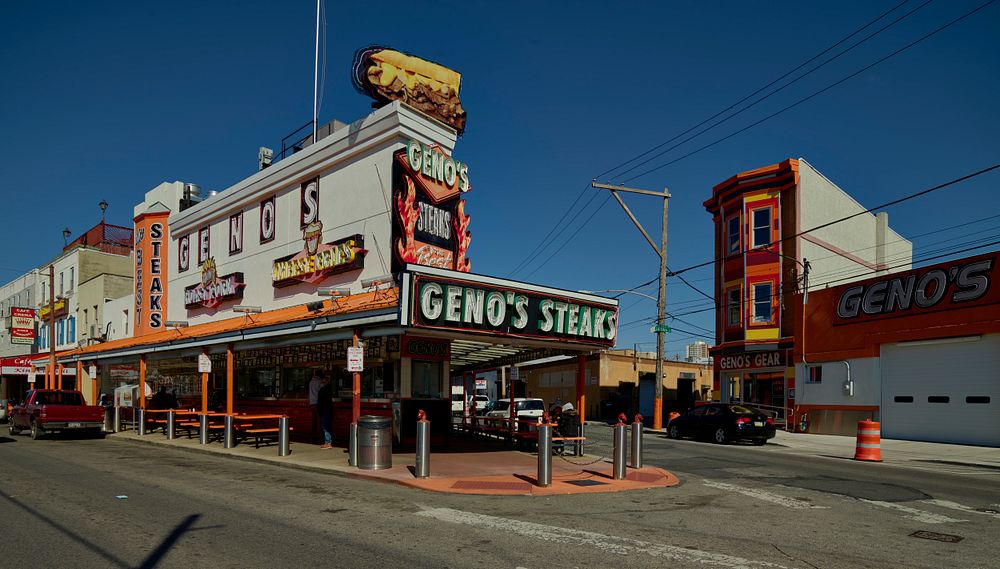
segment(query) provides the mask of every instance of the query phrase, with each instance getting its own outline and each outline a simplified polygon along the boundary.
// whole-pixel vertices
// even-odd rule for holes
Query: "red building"
[[[710,352],[715,364],[715,396],[723,401],[742,401],[775,411],[782,420],[795,402],[794,346],[793,295],[805,287],[807,265],[810,287],[838,280],[862,278],[909,267],[912,245],[889,229],[886,214],[873,215],[803,159],[788,159],[782,162],[737,174],[715,186],[711,198],[703,203],[715,223],[715,255],[716,341]],[[853,214],[858,216],[820,229],[815,228]]]

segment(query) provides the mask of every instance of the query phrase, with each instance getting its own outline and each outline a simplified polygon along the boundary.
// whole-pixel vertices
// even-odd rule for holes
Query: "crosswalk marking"
[[[445,508],[435,508],[420,506],[422,510],[415,515],[455,524],[483,528],[501,533],[512,533],[541,540],[581,546],[588,546],[618,555],[643,554],[666,560],[732,569],[743,568],[751,569],[756,568],[789,569],[788,567],[768,562],[752,560],[732,555],[697,550],[566,528]]]
[[[906,514],[904,517],[924,523],[932,524],[965,522],[969,520],[952,518],[942,515],[936,514],[919,509],[897,503],[864,499],[860,499],[860,501],[885,508],[900,511]]]
[[[945,508],[971,513],[993,517],[1000,520],[1000,513],[996,512],[986,512],[980,511],[966,505],[950,501],[937,499],[930,499],[923,502]]]
[[[739,493],[749,497],[757,499],[781,506],[794,509],[828,509],[828,507],[816,505],[797,499],[766,491],[720,482],[708,480],[703,480],[705,485],[716,489]]]

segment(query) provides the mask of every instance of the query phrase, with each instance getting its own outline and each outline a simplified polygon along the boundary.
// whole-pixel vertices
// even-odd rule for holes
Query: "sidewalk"
[[[907,465],[924,467],[936,463],[995,469],[1000,470],[1000,448],[940,443],[912,441],[881,438],[881,453],[884,463],[903,466]],[[774,451],[822,457],[845,458],[853,458],[855,452],[856,438],[851,436],[794,433],[778,430],[775,437],[768,441],[767,448]],[[666,436],[666,430],[645,428],[644,434]],[[588,425],[607,427],[607,423],[587,421]]]
[[[397,484],[428,491],[464,494],[545,496],[567,494],[618,492],[630,490],[671,487],[679,484],[678,478],[666,470],[649,466],[638,469],[628,469],[625,480],[613,480],[611,462],[593,457],[552,457],[552,484],[546,488],[536,485],[537,455],[512,450],[471,447],[464,453],[461,448],[430,454],[430,478],[418,479],[413,476],[415,457],[412,452],[393,454],[393,468],[382,470],[361,470],[349,465],[346,449],[321,449],[316,444],[292,443],[290,456],[277,457],[277,446],[271,445],[256,449],[244,443],[227,450],[218,441],[202,446],[196,438],[180,437],[170,441],[162,433],[152,433],[141,437],[132,430],[107,435],[108,439],[137,444],[160,445],[193,452],[199,452],[356,478]]]

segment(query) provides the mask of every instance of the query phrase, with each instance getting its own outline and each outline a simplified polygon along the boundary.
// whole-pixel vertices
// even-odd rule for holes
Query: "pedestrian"
[[[322,375],[320,370],[314,368],[308,391],[309,393],[309,404],[312,416],[312,438],[314,443],[319,440],[320,427],[317,407],[319,392],[321,388],[321,383]]]
[[[170,394],[168,394],[166,386],[161,385],[156,394],[154,394],[150,401],[150,410],[161,410],[170,408],[171,403],[170,398]]]
[[[333,392],[331,380],[329,375],[325,375],[320,380],[321,386],[318,392],[316,408],[323,434],[324,442],[320,447],[322,449],[332,449],[332,429],[333,407]]]

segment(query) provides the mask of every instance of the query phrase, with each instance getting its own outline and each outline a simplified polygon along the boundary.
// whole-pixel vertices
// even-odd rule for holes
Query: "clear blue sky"
[[[369,111],[370,102],[350,86],[349,69],[354,50],[376,42],[433,59],[464,73],[462,99],[470,120],[455,156],[470,164],[473,271],[575,289],[629,288],[656,276],[656,257],[616,205],[610,202],[590,218],[605,196],[593,201],[527,269],[511,275],[593,177],[671,137],[742,98],[899,3],[890,2],[666,2],[486,3],[440,0],[429,2],[327,2],[325,83],[321,119],[357,120]],[[159,181],[183,180],[220,190],[255,172],[258,146],[278,146],[282,137],[312,118],[314,2],[177,2],[7,3],[0,24],[0,120],[5,210],[0,229],[0,281],[45,262],[61,248],[63,226],[79,232],[99,221],[98,201],[108,200],[110,222],[130,225],[133,205]],[[1000,162],[1000,5],[994,4],[871,70],[771,120],[658,171],[629,180],[643,168],[613,180],[644,188],[672,190],[669,263],[674,270],[712,257],[711,219],[701,206],[715,184],[740,171],[802,156],[868,207]],[[656,166],[733,132],[853,72],[985,2],[937,0],[770,99],[647,165]],[[1000,213],[997,173],[890,210],[890,224],[907,237]],[[1000,233],[999,218],[915,239],[916,253]],[[654,341],[647,326],[627,324],[655,314],[655,305],[638,297],[625,297],[619,346]],[[670,278],[667,309],[678,313],[706,306],[697,294]],[[659,233],[659,205],[652,199],[629,199],[651,232]],[[711,270],[699,269],[685,275],[711,293]],[[683,317],[694,325],[712,329],[711,311]],[[681,353],[689,335],[670,335],[667,354]],[[564,248],[551,255],[588,217],[590,221]],[[913,1],[888,16],[886,23],[923,2]]]

